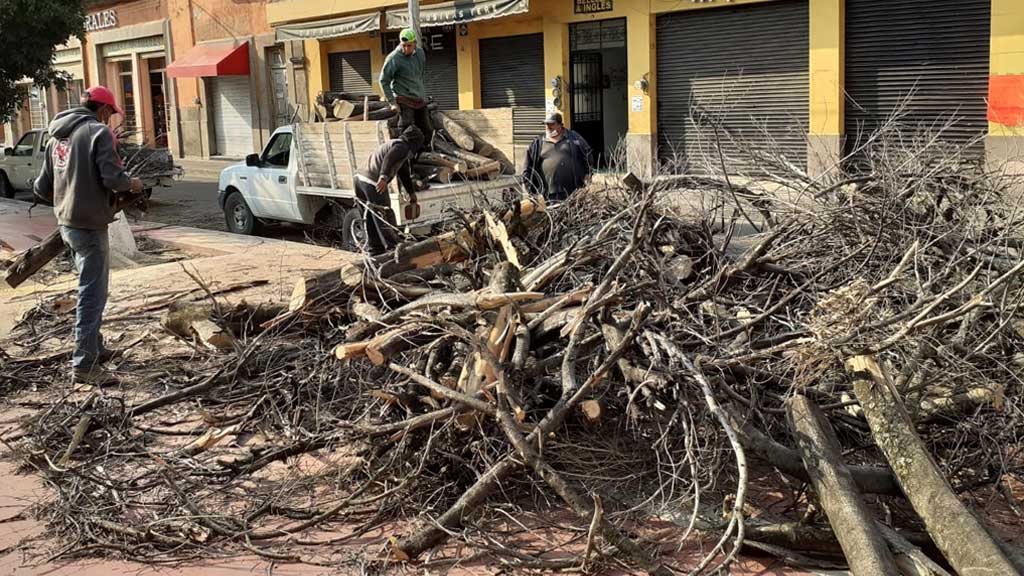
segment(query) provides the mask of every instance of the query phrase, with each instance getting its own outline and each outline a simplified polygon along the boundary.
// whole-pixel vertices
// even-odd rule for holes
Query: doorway
[[[614,160],[616,148],[628,130],[628,97],[627,74],[626,19],[623,18],[570,24],[570,76],[569,83],[571,128],[585,139],[592,148],[592,162],[595,167],[608,168]]]
[[[166,148],[168,144],[168,118],[165,88],[165,81],[164,70],[166,66],[166,59],[161,57],[147,59],[150,89],[151,109],[153,124],[153,132],[152,145],[157,148]]]

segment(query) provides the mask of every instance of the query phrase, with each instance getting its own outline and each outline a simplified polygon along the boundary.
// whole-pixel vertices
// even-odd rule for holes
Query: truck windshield
[[[39,132],[28,132],[19,141],[15,147],[13,152],[13,156],[32,156],[34,152],[36,140],[38,136]]]

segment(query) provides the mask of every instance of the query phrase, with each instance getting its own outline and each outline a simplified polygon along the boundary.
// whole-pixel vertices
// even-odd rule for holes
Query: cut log
[[[334,92],[329,94],[337,99],[348,100],[354,102],[361,102],[368,99],[371,102],[381,102],[381,95],[373,93],[369,94],[342,92]]]
[[[434,126],[442,128],[449,134],[457,146],[465,150],[472,151],[475,149],[475,142],[473,137],[470,132],[457,122],[453,120],[443,113],[438,111],[435,111],[431,114]]]
[[[348,100],[334,100],[332,108],[333,117],[339,119],[346,119],[353,115],[356,105]]]
[[[877,445],[890,464],[911,505],[923,521],[928,532],[952,567],[961,575],[1015,574],[1016,568],[979,521],[954,493],[919,436],[895,391],[895,387],[887,374],[873,356],[856,356],[847,360],[846,365],[854,379],[854,389]]]
[[[234,348],[236,340],[230,329],[223,328],[212,321],[208,319],[202,319],[191,322],[190,328],[200,342],[209,348],[219,350],[230,350]]]
[[[435,150],[464,161],[472,167],[484,165],[493,162],[490,158],[464,150],[458,147],[438,139],[434,144]]]
[[[467,163],[451,156],[444,154],[433,152],[422,152],[416,160],[423,164],[447,168],[456,173],[462,173],[467,171],[468,167]]]
[[[344,119],[344,121],[349,122],[355,121],[360,122],[365,120],[374,121],[388,120],[397,116],[397,113],[389,108],[383,108],[378,110],[372,110],[364,115],[358,115]]]
[[[469,169],[464,172],[464,176],[467,178],[490,179],[495,175],[500,174],[502,168],[500,163],[496,161],[490,161],[488,162]]]
[[[603,412],[602,406],[600,402],[596,400],[585,400],[580,405],[580,410],[588,422],[592,423],[596,423],[600,422]]]
[[[814,489],[845,555],[851,571],[856,576],[868,576],[897,573],[896,562],[881,534],[876,530],[874,520],[861,497],[858,487],[842,460],[841,446],[834,432],[820,408],[805,396],[796,395],[787,403],[787,411],[800,453]]]
[[[920,410],[915,419],[920,422],[930,422],[935,420],[957,418],[987,406],[996,411],[1001,411],[1005,401],[1005,386],[998,384],[991,387],[982,387],[974,388],[962,393],[946,396],[925,398],[920,404]]]
[[[301,278],[297,281],[292,293],[289,304],[289,311],[294,312],[319,302],[329,302],[342,297],[361,284],[362,280],[362,271],[359,266],[351,264],[343,267],[339,270],[330,270],[308,278]]]
[[[439,336],[436,325],[424,322],[414,322],[381,334],[370,341],[365,350],[366,356],[376,365],[383,365],[392,357],[404,351],[412,349],[436,340]]]
[[[17,287],[64,251],[65,247],[58,228],[52,232],[38,244],[30,248],[15,258],[6,271],[5,280],[12,289]]]
[[[360,341],[362,342],[343,343],[336,346],[334,350],[334,356],[339,360],[347,360],[362,357],[366,355],[366,350],[369,344],[369,341]]]

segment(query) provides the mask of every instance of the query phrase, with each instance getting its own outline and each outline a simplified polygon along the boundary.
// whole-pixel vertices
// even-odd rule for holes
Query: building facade
[[[513,105],[524,108],[515,121],[516,140],[523,143],[539,132],[538,119],[544,110],[556,109],[602,153],[639,168],[659,163],[693,164],[708,150],[706,131],[694,129],[694,119],[708,111],[747,138],[770,145],[813,173],[843,157],[867,131],[900,109],[906,122],[934,126],[955,115],[959,122],[943,136],[962,143],[976,138],[990,163],[998,164],[1019,156],[1024,128],[1024,5],[1015,0],[912,0],[896,3],[860,0],[477,0],[470,2],[421,2],[420,21],[428,55],[429,90],[444,107],[472,108]],[[324,1],[281,0],[266,5],[268,23],[287,41],[303,44],[310,102],[323,90],[379,91],[378,74],[398,28],[409,21],[402,2],[371,0]]]
[[[428,49],[428,91],[442,108],[516,107],[513,129],[517,145],[524,146],[539,133],[544,111],[561,110],[567,123],[590,141],[603,163],[645,170],[660,163],[685,168],[701,161],[710,149],[706,131],[695,127],[709,117],[748,140],[759,141],[815,173],[851,152],[871,129],[899,110],[905,122],[936,127],[954,115],[958,120],[942,136],[956,142],[970,142],[994,167],[1015,160],[1024,152],[1024,3],[1014,0],[506,0],[421,1],[422,44]],[[22,113],[1,132],[8,142],[75,101],[82,86],[107,82],[129,113],[123,122],[148,142],[169,147],[180,157],[240,157],[263,146],[274,127],[312,116],[310,103],[323,91],[380,92],[379,71],[410,17],[402,0],[251,0],[135,0],[91,7],[85,41],[60,46],[56,63],[76,80],[66,93],[26,86]]]

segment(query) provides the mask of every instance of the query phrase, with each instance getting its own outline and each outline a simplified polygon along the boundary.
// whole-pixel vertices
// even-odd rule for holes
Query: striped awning
[[[283,25],[276,28],[276,37],[278,41],[336,38],[372,32],[380,29],[381,12],[370,12],[372,13],[361,14],[333,19]]]
[[[497,18],[529,12],[529,0],[456,0],[443,3],[421,7],[419,11],[419,24],[421,28],[450,25]],[[411,22],[408,9],[392,9],[387,12],[387,29],[399,29],[409,27]]]

